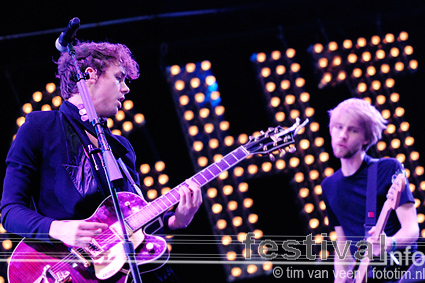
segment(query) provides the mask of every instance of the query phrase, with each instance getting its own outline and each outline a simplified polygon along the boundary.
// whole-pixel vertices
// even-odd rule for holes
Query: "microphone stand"
[[[72,59],[77,73],[77,86],[89,119],[95,129],[99,145],[100,146],[104,162],[102,162],[110,192],[118,220],[122,229],[124,242],[123,243],[124,251],[127,257],[133,279],[135,283],[142,283],[136,260],[134,245],[130,240],[125,226],[122,212],[120,208],[116,188],[123,186],[123,177],[120,171],[116,160],[113,155],[111,148],[107,142],[101,122],[94,108],[94,106],[89,94],[87,86],[85,82],[87,78],[86,74],[83,74],[79,68],[76,57],[76,53],[73,46],[70,42],[67,46],[68,52]]]

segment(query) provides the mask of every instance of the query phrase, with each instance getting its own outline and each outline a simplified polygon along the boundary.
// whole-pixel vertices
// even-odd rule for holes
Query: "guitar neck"
[[[133,231],[137,230],[149,222],[168,210],[180,201],[180,195],[179,191],[180,187],[188,185],[184,182],[183,182],[165,194],[157,198],[145,206],[139,211],[125,219],[126,222]],[[217,177],[223,172],[226,171],[244,159],[251,154],[243,145],[228,154],[218,161],[210,165],[190,178],[190,179],[201,187],[208,183]]]

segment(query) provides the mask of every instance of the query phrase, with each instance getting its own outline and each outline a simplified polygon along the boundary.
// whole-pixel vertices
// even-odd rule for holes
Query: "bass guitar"
[[[60,243],[52,244],[27,238],[23,239],[16,247],[11,257],[8,267],[8,279],[10,283],[57,283],[68,282],[91,283],[108,279],[108,282],[131,282],[131,275],[126,264],[127,260],[122,243],[123,239],[121,228],[115,213],[112,197],[108,197],[99,206],[93,215],[84,220],[90,222],[99,222],[108,224],[109,228],[100,235],[95,237],[87,248],[70,247]],[[144,227],[153,221],[180,201],[179,188],[187,183],[183,182],[165,194],[148,203],[138,195],[128,192],[121,192],[117,194],[125,225],[130,238],[136,250],[136,260],[141,272],[147,272],[164,264],[168,260],[167,244],[164,238],[145,233]],[[288,130],[281,127],[271,128],[255,137],[251,137],[247,143],[238,147],[218,161],[210,165],[189,179],[201,186],[206,184],[250,155],[259,154],[273,156],[274,153],[280,152],[281,157],[286,151],[295,152],[295,135],[308,123],[308,119],[301,124],[299,118]]]

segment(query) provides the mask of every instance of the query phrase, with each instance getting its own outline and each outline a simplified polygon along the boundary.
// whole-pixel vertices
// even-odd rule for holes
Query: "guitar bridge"
[[[59,283],[72,282],[72,278],[71,278],[69,270],[64,272],[57,272],[55,278],[56,278],[55,283]]]

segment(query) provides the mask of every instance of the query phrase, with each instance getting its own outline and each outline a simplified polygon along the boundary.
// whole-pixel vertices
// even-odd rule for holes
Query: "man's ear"
[[[363,143],[363,147],[361,148],[366,149],[370,141],[369,140],[365,140]]]
[[[86,80],[92,83],[95,83],[97,81],[98,77],[97,72],[94,68],[90,67],[88,67],[85,69],[85,73],[88,74],[88,79]]]
[[[370,143],[370,139],[366,139],[366,137],[363,143],[363,145],[366,145]]]

